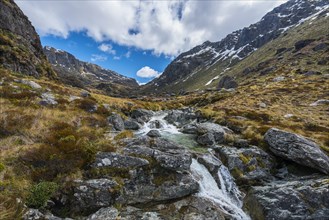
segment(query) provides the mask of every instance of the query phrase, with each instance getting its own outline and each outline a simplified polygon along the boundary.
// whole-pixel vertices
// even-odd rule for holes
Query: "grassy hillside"
[[[63,85],[45,78],[35,79],[0,68],[0,187],[0,219],[18,219],[23,209],[22,202],[16,201],[16,198],[22,198],[25,202],[29,197],[29,191],[37,182],[44,181],[61,184],[65,180],[75,179],[80,176],[84,167],[93,157],[97,151],[116,151],[120,145],[114,143],[108,135],[109,128],[107,118],[112,112],[116,112],[126,117],[125,114],[136,108],[143,108],[157,110],[167,107],[164,102],[153,102],[114,98],[101,94],[96,90],[90,92],[90,97],[82,97],[80,89]],[[44,106],[39,104],[43,93],[51,93],[59,104]],[[43,88],[36,89],[20,81],[23,79],[32,80]],[[132,135],[132,132],[125,131],[118,134],[116,140]],[[80,97],[70,102],[72,96]]]

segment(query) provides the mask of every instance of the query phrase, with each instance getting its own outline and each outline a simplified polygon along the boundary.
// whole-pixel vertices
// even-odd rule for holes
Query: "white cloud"
[[[146,66],[137,71],[136,75],[143,78],[153,78],[158,77],[162,74],[157,71],[153,69],[148,66]]]
[[[122,58],[118,56],[114,56],[113,59],[116,60],[120,60]]]
[[[117,52],[113,49],[112,45],[103,43],[104,44],[99,45],[98,49],[109,54],[115,55],[116,53]]]
[[[213,41],[217,41],[221,39],[231,32],[255,22],[259,20],[265,13],[286,0],[275,0],[271,1],[263,0],[257,0],[237,1],[233,0],[219,1],[170,0],[164,1],[99,1],[96,3],[93,1],[17,1],[18,4],[36,27],[39,33],[42,35],[52,34],[63,37],[67,37],[71,31],[84,31],[97,42],[102,43],[108,40],[121,45],[132,46],[145,50],[151,50],[155,54],[162,54],[174,56],[208,40]],[[109,54],[113,54],[112,47]]]
[[[131,51],[129,51],[124,55],[126,58],[130,58],[131,54]]]
[[[97,54],[92,54],[91,59],[92,62],[100,61],[101,62],[106,61],[108,57],[106,56],[101,55]]]

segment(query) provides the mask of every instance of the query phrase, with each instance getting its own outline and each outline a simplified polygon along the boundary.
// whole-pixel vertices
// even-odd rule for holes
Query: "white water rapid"
[[[218,177],[220,181],[220,189],[216,181],[205,166],[199,163],[194,159],[192,159],[191,170],[193,178],[199,183],[200,191],[195,195],[207,199],[217,206],[219,206],[225,214],[236,220],[249,220],[250,218],[242,209],[243,202],[241,200],[242,196],[234,181],[234,180],[229,171],[223,164],[218,171]],[[194,136],[181,133],[177,127],[168,123],[164,119],[168,113],[165,112],[157,112],[140,130],[136,132],[136,135],[145,135],[151,130],[158,130],[162,137],[166,138],[189,148],[199,146],[194,140]]]
[[[238,200],[240,191],[236,188],[232,178],[228,171],[225,170],[226,167],[224,165],[220,166],[225,168],[219,170],[218,175],[221,182],[221,190],[218,186],[215,180],[208,170],[205,166],[199,163],[194,159],[192,159],[191,170],[194,179],[198,181],[200,188],[200,190],[197,196],[205,198],[211,201],[216,205],[220,206],[224,213],[232,217],[232,219],[241,220],[249,220],[250,218],[242,209],[242,201]],[[232,189],[231,187],[235,187],[233,191],[237,193],[236,195],[232,197]]]

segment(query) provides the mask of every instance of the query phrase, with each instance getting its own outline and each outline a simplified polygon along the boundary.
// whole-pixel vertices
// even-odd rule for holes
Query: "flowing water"
[[[205,166],[201,164],[196,160],[192,158],[191,170],[193,178],[199,183],[200,191],[195,195],[207,199],[217,206],[221,208],[225,214],[229,215],[232,219],[241,220],[249,220],[250,218],[242,209],[243,202],[241,193],[237,187],[228,169],[223,164],[219,169],[217,174],[220,181],[220,188],[216,181]],[[146,135],[149,131],[154,129],[159,131],[162,137],[166,138],[189,148],[199,146],[194,140],[194,135],[182,134],[176,126],[168,124],[165,119],[166,113],[164,112],[158,112],[152,117],[150,121],[145,124],[140,130],[136,132],[136,135]],[[155,126],[156,123],[159,126]]]

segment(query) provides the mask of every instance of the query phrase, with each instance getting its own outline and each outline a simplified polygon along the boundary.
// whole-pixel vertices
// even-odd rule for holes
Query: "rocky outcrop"
[[[138,122],[143,123],[149,121],[150,119],[154,114],[155,113],[149,110],[143,109],[136,109],[132,111],[131,116],[132,118],[137,120]]]
[[[237,82],[231,77],[229,76],[226,76],[222,77],[218,84],[218,89],[229,89],[238,87],[238,86]]]
[[[226,165],[236,180],[240,183],[247,183],[251,185],[265,181],[274,180],[270,172],[274,165],[274,158],[273,158],[265,152],[257,147],[241,148],[219,146],[218,148],[214,148],[220,157],[222,162]]]
[[[280,220],[287,219],[295,220],[300,219],[314,219],[323,220],[328,218],[329,214],[329,178],[319,178],[313,177],[307,180],[281,181],[273,182],[267,185],[253,187],[247,195],[245,201],[246,207],[249,211],[252,218],[256,220],[269,219],[276,219]]]
[[[329,158],[320,148],[316,143],[301,136],[296,134],[280,130],[275,128],[271,128],[265,133],[264,139],[268,144],[272,152],[276,155],[285,159],[293,161],[301,165],[310,167],[318,170],[324,173],[329,174]]]
[[[137,130],[141,128],[142,126],[141,124],[134,120],[130,118],[124,121],[124,126],[126,130]]]
[[[225,136],[227,130],[227,132],[231,132],[229,129],[219,125],[215,123],[207,122],[203,123],[201,123],[197,125],[197,131],[198,135],[197,142],[205,146],[212,146],[217,143],[224,143],[225,141]]]
[[[123,120],[122,118],[119,114],[113,113],[112,114],[108,119],[107,119],[110,125],[112,126],[113,130],[117,131],[121,131],[125,129],[125,125]]]
[[[36,77],[44,76],[54,77],[55,75],[48,62],[47,61],[42,49],[40,38],[29,20],[15,3],[13,0],[4,0],[0,2],[0,56],[0,64],[4,67],[13,71]]]
[[[95,161],[92,165],[92,167],[108,167],[117,168],[132,169],[145,166],[149,164],[147,160],[139,158],[129,156],[121,155],[116,153],[104,152],[101,152],[97,153]]]
[[[152,137],[161,137],[161,135],[159,131],[157,130],[150,130],[147,134],[147,136]]]
[[[164,118],[168,123],[173,124],[178,127],[181,127],[194,121],[198,119],[198,115],[191,109],[187,108],[189,109],[177,110],[173,110],[169,111],[166,117]]]
[[[76,180],[74,183],[74,187],[73,198],[71,201],[72,212],[79,213],[89,213],[95,211],[100,208],[104,207],[108,207],[113,205],[119,195],[118,188],[118,183],[114,180],[106,178],[108,179],[93,179],[84,181],[82,180]]]

